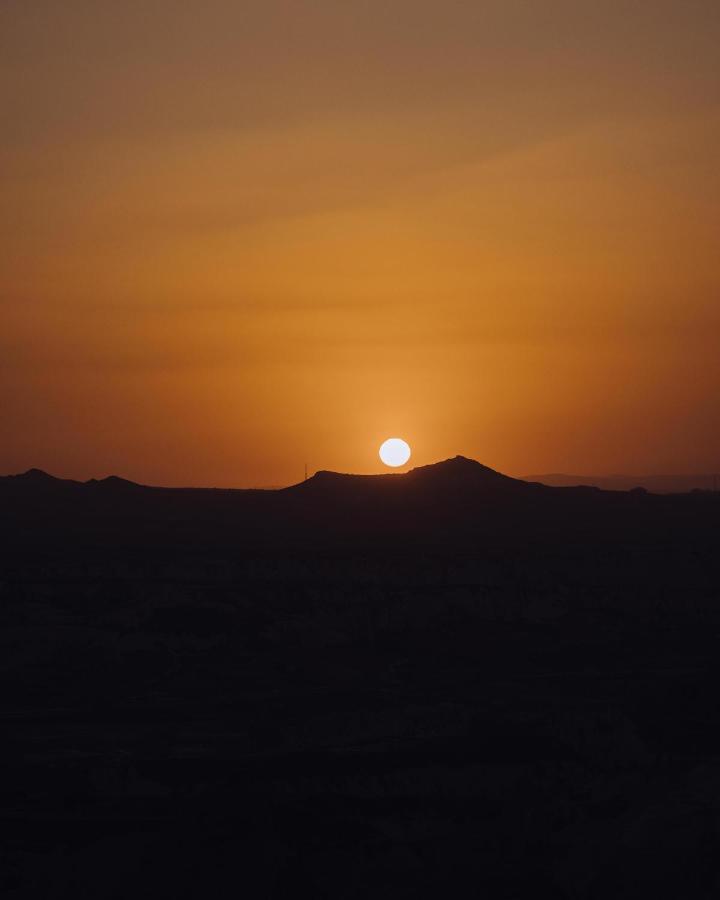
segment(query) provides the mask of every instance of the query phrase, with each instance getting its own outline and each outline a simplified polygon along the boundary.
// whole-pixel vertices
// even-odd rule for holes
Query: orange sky
[[[652,2],[383,0],[360,3],[236,0],[114,2],[5,0],[0,8],[0,98],[4,136],[0,156],[0,473],[40,466],[58,475],[85,478],[113,473],[155,484],[274,485],[300,480],[304,467],[378,472],[377,446],[390,435],[408,439],[417,465],[461,453],[507,472],[700,472],[720,469],[720,63],[720,7],[716,1]]]

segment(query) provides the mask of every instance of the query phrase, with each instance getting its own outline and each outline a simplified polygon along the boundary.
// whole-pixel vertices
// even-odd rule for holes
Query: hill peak
[[[311,491],[320,490],[324,492],[328,491],[371,488],[373,489],[391,485],[398,488],[403,485],[426,489],[456,490],[466,488],[477,489],[510,488],[521,486],[526,487],[526,483],[502,474],[476,461],[461,455],[438,462],[418,467],[402,473],[392,472],[370,475],[342,473],[328,470],[319,470],[308,480],[292,487]]]
[[[21,473],[0,477],[0,482],[8,488],[30,492],[38,492],[42,493],[64,489],[68,486],[75,486],[80,483],[75,481],[56,477],[38,468],[34,467]]]
[[[442,472],[465,473],[472,472],[476,473],[483,472],[505,478],[507,477],[487,466],[473,459],[460,455],[437,462],[417,467],[411,470],[409,474],[416,472]]]
[[[473,459],[460,455],[438,462],[411,469],[407,474],[414,477],[482,478],[486,480],[511,481],[515,480]]]
[[[131,488],[141,487],[137,483],[116,475],[110,475],[101,479],[91,478],[84,484],[97,486],[118,487],[133,487]]]
[[[60,480],[39,468],[31,468],[26,471],[12,477],[28,482],[43,483],[55,482]]]

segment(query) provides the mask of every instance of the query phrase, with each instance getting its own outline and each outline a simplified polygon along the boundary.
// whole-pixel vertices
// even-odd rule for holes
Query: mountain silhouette
[[[102,488],[121,489],[142,489],[144,486],[124,478],[115,475],[111,475],[101,479],[91,479],[84,483],[87,486],[93,486]]]
[[[510,477],[467,457],[458,455],[453,458],[439,463],[424,466],[413,469],[407,475],[409,481],[426,489],[453,491],[463,491],[470,490],[484,492],[499,492],[536,491],[539,486],[533,483]]]
[[[392,502],[402,499],[418,501],[424,497],[436,502],[440,496],[449,499],[459,496],[466,497],[476,495],[512,496],[521,493],[534,493],[544,487],[507,476],[471,459],[459,455],[451,459],[415,468],[405,473],[392,473],[377,475],[360,475],[321,470],[305,481],[285,489],[285,493],[294,493],[320,500],[365,500],[370,501],[382,498]]]
[[[458,455],[450,459],[414,468],[407,472],[366,475],[320,470],[307,480],[285,488],[271,489],[161,488],[145,485],[114,475],[100,479],[92,478],[84,482],[56,477],[36,468],[17,475],[0,476],[0,490],[17,484],[29,493],[37,490],[73,487],[81,492],[88,488],[99,489],[122,489],[152,491],[161,491],[166,494],[181,491],[185,494],[225,493],[237,496],[252,494],[299,494],[309,496],[345,496],[352,494],[397,491],[427,492],[454,491],[514,492],[520,490],[536,491],[541,485],[508,476],[467,457]]]
[[[38,468],[31,468],[24,472],[16,475],[5,476],[7,478],[17,482],[35,486],[48,485],[57,483],[63,481]]]
[[[467,457],[457,457],[398,474],[360,475],[321,471],[301,483],[278,490],[186,488],[161,488],[140,485],[115,476],[84,482],[57,479],[38,470],[0,479],[0,532],[7,546],[32,533],[34,541],[44,540],[59,547],[70,541],[106,546],[174,546],[263,547],[270,551],[293,548],[338,549],[391,543],[398,548],[442,547],[455,548],[525,540],[538,547],[547,542],[607,541],[617,534],[681,529],[715,511],[714,495],[665,497],[637,492],[604,491],[593,487],[552,487],[509,477]]]

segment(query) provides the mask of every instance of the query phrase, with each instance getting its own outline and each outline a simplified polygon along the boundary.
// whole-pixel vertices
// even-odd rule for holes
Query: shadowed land
[[[544,897],[710,897],[720,886],[715,850],[720,812],[720,714],[717,703],[720,630],[720,501],[712,492],[670,496],[542,486],[509,478],[460,456],[401,475],[357,476],[326,472],[279,492],[147,488],[114,478],[83,483],[58,480],[36,471],[0,480],[2,667],[4,869],[3,888],[9,897],[123,897],[142,888],[157,897]]]

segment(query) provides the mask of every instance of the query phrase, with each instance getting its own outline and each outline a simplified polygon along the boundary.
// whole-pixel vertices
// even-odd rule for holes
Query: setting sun
[[[379,453],[380,458],[384,464],[390,467],[399,467],[405,465],[411,456],[411,449],[407,442],[399,438],[389,438],[380,446]]]

